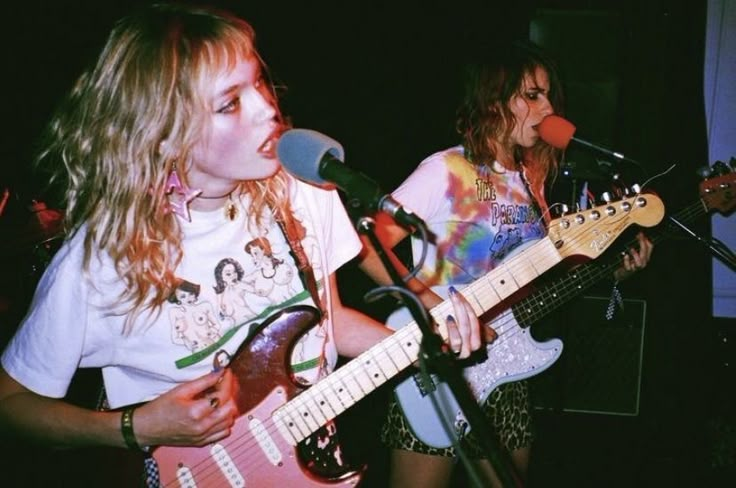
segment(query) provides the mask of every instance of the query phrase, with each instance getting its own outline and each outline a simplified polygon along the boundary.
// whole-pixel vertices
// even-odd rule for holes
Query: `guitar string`
[[[411,332],[422,334],[415,323],[413,327],[404,327],[388,338],[395,340],[388,341],[389,347],[383,347],[383,352],[393,364],[393,369],[400,371],[413,362],[414,359],[408,356],[405,349],[400,345],[399,341],[404,339],[404,336],[412,336],[412,342],[417,341],[420,336]],[[634,204],[630,211],[621,214],[617,211],[616,215],[606,218],[604,214],[601,219],[592,223],[587,226],[583,226],[570,230],[571,237],[565,239],[565,244],[574,247],[587,240],[587,236],[579,234],[589,234],[597,227],[612,220],[617,218],[621,220],[631,215],[641,208]],[[241,455],[247,455],[248,451],[255,447],[260,448],[258,439],[253,438],[253,436],[247,429],[242,435],[231,440],[220,444],[224,446],[229,456],[233,459]],[[298,395],[277,409],[276,411],[286,412],[292,406],[300,405],[304,408],[303,412],[304,416],[317,426],[317,429],[313,429],[306,420],[298,422],[293,418],[290,421],[296,425],[296,429],[300,431],[304,428],[298,425],[303,422],[306,427],[307,433],[300,441],[312,434],[315,430],[319,429],[321,422],[311,418],[310,413],[311,407],[306,405],[304,395],[308,390]],[[344,407],[337,415],[354,404],[376,388],[386,382],[392,375],[387,378],[380,366],[380,361],[376,361],[377,369],[373,374],[381,373],[380,377],[374,376],[380,383],[373,388],[368,392],[362,391],[361,382],[356,379],[357,375],[353,374],[353,382],[358,386],[361,391],[356,391],[360,398],[353,398],[353,394],[348,386],[344,384],[343,389],[351,397],[348,405],[345,405],[339,395],[333,389],[334,398]],[[374,348],[372,348],[360,355],[352,361],[319,382],[320,383],[326,382],[330,387],[335,383],[344,377],[350,378],[348,373],[352,374],[352,369],[358,369],[348,367],[357,360],[367,358],[366,354],[371,352]],[[522,270],[526,272],[530,267],[526,263],[517,265],[516,261],[521,261],[521,256],[526,253],[522,252],[512,260],[516,262],[510,264],[502,267],[506,270],[508,275],[519,289],[519,287],[514,276]],[[193,466],[188,467],[194,477],[195,470],[200,475],[211,466],[213,471],[221,476],[223,476],[220,472],[216,462],[210,459],[206,459]],[[272,437],[283,437],[281,432],[273,419],[273,415],[268,416],[270,417],[263,419],[265,433],[264,437],[267,435]],[[390,353],[390,349],[396,349],[397,344],[399,350],[404,357],[406,366],[399,367]],[[548,249],[545,249],[540,252],[526,252],[530,257],[528,262],[536,262],[534,259],[538,253],[545,259],[550,259],[550,253]],[[263,461],[256,461],[256,469],[268,461],[265,455],[263,456],[256,456],[256,458]],[[321,417],[330,420],[335,417],[327,413],[327,416],[321,408],[318,408]],[[434,316],[435,310],[443,310],[447,308],[445,301],[432,310]],[[540,241],[547,243],[547,248],[552,244],[548,234],[546,238]],[[250,465],[254,465],[253,460],[249,459],[244,463],[246,468]],[[488,295],[496,299],[500,297],[494,288],[493,294]],[[634,201],[642,195],[637,194],[629,199],[624,199]],[[552,258],[555,264],[561,260],[558,255]],[[585,212],[578,212],[578,214],[583,213],[588,214],[594,210],[603,207],[598,207]],[[375,383],[371,377],[367,376],[371,383]],[[299,413],[300,408],[295,408],[296,412],[291,413]],[[200,466],[205,463],[209,464],[203,468]],[[325,394],[325,399],[330,400],[329,396]],[[572,216],[566,217],[574,222]],[[552,223],[560,221],[562,219],[557,219]],[[473,285],[471,285],[463,290],[465,291]],[[333,407],[332,410],[336,412],[338,410]],[[238,445],[236,444],[244,439],[246,439]],[[533,249],[528,249],[524,251],[533,251]],[[606,205],[606,206],[613,205],[617,203]],[[498,304],[502,301],[498,299]],[[403,335],[401,331],[406,331]],[[207,473],[203,476],[209,476]],[[343,371],[342,375],[338,374]],[[332,378],[337,375],[337,378]],[[331,382],[330,378],[334,379]],[[478,281],[484,281],[483,279]]]

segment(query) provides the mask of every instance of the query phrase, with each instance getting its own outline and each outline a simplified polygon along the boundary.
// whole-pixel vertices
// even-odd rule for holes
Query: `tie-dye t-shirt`
[[[428,285],[466,284],[475,280],[492,269],[512,251],[523,243],[543,237],[546,231],[539,211],[528,191],[520,172],[508,170],[496,162],[492,168],[472,165],[464,156],[462,147],[458,146],[435,154],[425,159],[393,194],[395,198],[425,221],[430,229],[430,244],[425,262],[418,278]],[[415,264],[421,252],[423,242],[413,238],[412,248]]]

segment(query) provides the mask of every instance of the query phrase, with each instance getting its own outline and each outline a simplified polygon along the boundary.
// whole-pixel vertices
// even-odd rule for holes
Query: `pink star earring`
[[[167,179],[165,187],[165,194],[170,196],[167,210],[191,222],[191,218],[188,205],[192,200],[203,192],[199,189],[192,189],[181,182],[176,170],[172,170]]]

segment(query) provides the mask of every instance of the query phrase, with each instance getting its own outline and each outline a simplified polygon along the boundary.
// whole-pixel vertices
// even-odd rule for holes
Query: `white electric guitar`
[[[504,300],[566,257],[579,254],[593,259],[602,253],[623,228],[635,223],[641,226],[649,227],[658,224],[664,215],[664,206],[657,196],[652,194],[643,194],[617,202],[562,217],[551,222],[548,237],[516,250],[495,269],[480,279],[464,287],[456,286],[470,302],[479,316],[497,306]],[[563,343],[555,338],[542,343],[535,341],[526,327],[521,327],[514,316],[515,308],[502,311],[486,324],[496,331],[498,338],[486,346],[484,355],[474,363],[464,367],[463,374],[474,397],[482,403],[498,385],[527,378],[543,371],[556,361],[562,353]],[[438,448],[445,448],[470,430],[470,425],[447,384],[436,376],[417,373],[402,381],[395,389],[395,394],[415,435],[426,444]],[[431,309],[430,313],[442,330],[443,319],[452,311],[448,296],[448,286],[438,286],[431,289],[447,300]],[[548,301],[555,302],[557,297],[553,295],[535,294],[536,299],[524,299],[519,305],[528,313],[538,312]],[[406,308],[400,308],[388,318],[387,325],[395,329],[401,328],[412,319]],[[574,243],[567,239],[565,247],[550,249],[557,236],[573,230],[579,234]]]

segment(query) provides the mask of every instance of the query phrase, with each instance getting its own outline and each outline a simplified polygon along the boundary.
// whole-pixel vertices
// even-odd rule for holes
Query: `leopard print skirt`
[[[503,446],[510,451],[531,445],[533,433],[529,401],[528,386],[526,381],[518,381],[501,385],[494,390],[482,406],[482,410]],[[453,446],[446,448],[436,448],[429,446],[418,439],[413,433],[398,403],[392,398],[388,410],[387,418],[381,429],[381,440],[388,448],[404,450],[435,456],[455,457],[455,450]],[[474,436],[473,430],[463,439],[464,447],[470,456],[477,459],[483,457],[481,445]]]

